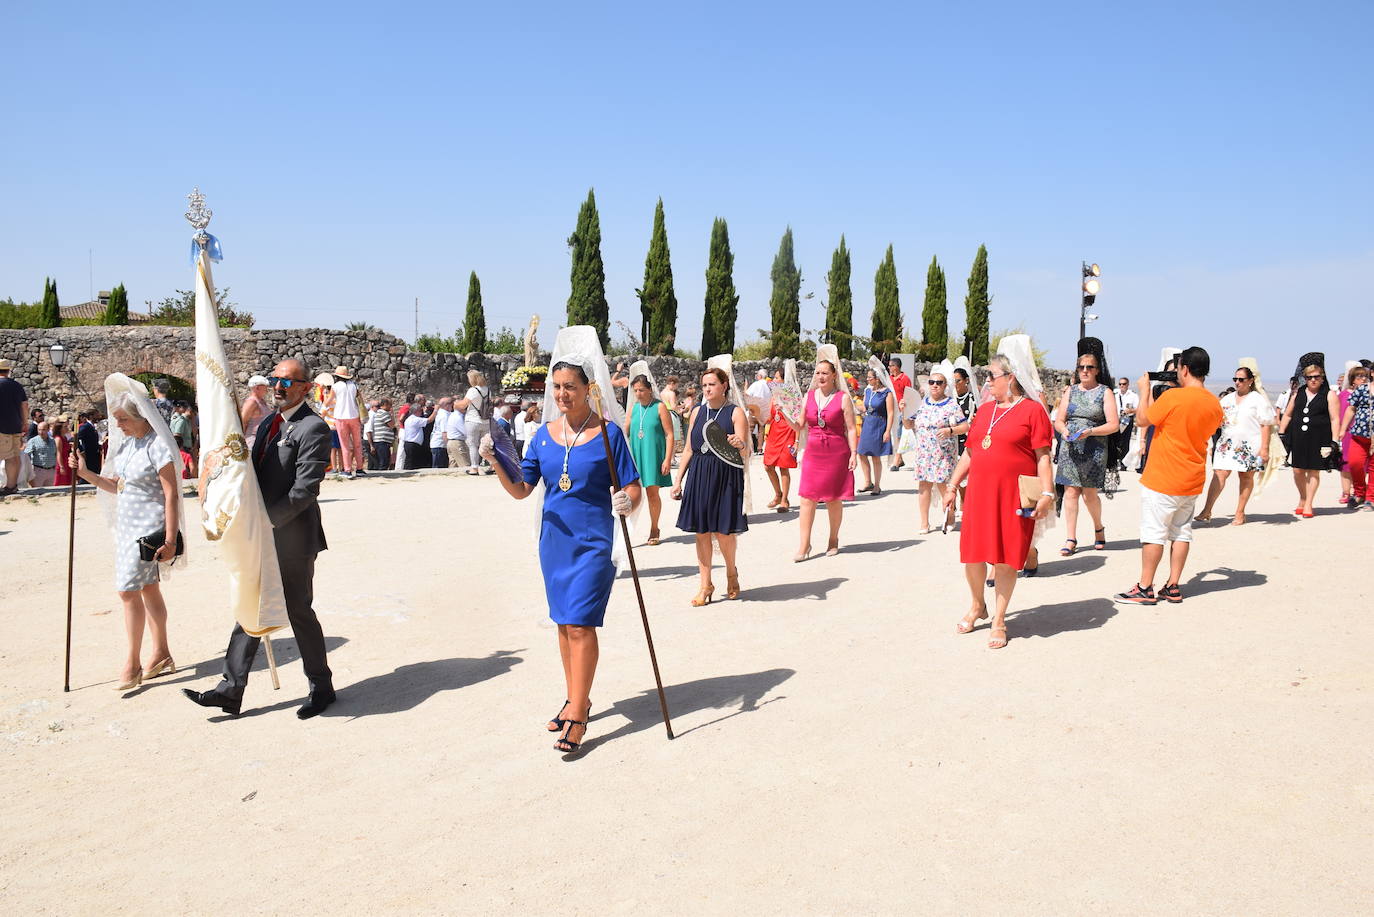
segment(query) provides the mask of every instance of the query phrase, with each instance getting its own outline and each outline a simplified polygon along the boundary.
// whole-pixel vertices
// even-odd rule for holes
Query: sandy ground
[[[123,696],[111,689],[124,645],[108,535],[92,498],[79,499],[72,693],[61,692],[67,505],[61,498],[0,504],[5,602],[0,688],[3,825],[0,829],[0,905],[6,913],[923,914],[1359,914],[1374,907],[1369,861],[1374,791],[1369,550],[1374,514],[1337,514],[1335,477],[1324,478],[1319,518],[1294,521],[1292,486],[1283,478],[1255,501],[1249,527],[1209,526],[1198,536],[1182,605],[1126,609],[1107,600],[1138,574],[1136,476],[1105,510],[1111,549],[1059,560],[1050,544],[1040,578],[1019,583],[1007,650],[986,650],[987,629],[959,637],[953,626],[968,605],[954,535],[916,536],[914,488],[906,472],[888,476],[889,493],[847,507],[841,555],[794,565],[796,517],[757,514],[741,548],[742,599],[693,610],[695,559],[685,535],[637,552],[678,739],[664,737],[630,582],[618,583],[604,632],[589,745],[580,760],[563,760],[542,725],[564,698],[553,628],[546,619],[529,506],[511,501],[493,480],[440,475],[325,483],[324,512],[331,548],[318,562],[317,601],[341,698],[325,716],[303,723],[293,715],[306,689],[291,639],[278,639],[282,691],[260,669],[250,684],[243,717],[231,721],[190,705],[177,689],[212,687],[229,630],[214,547],[196,542],[193,566],[167,584],[178,673]]]

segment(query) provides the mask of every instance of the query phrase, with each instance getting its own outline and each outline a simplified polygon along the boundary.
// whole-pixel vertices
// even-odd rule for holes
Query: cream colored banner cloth
[[[202,504],[202,524],[207,540],[220,542],[220,552],[228,567],[228,601],[234,617],[246,632],[257,637],[287,625],[285,602],[272,529],[242,429],[238,404],[220,333],[209,257],[202,249],[196,262],[195,295],[196,337],[196,384],[202,449],[199,487]]]

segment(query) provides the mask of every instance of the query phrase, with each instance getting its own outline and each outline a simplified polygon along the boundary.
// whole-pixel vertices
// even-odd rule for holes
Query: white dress
[[[1233,392],[1221,399],[1224,421],[1220,438],[1217,444],[1213,466],[1217,470],[1252,472],[1263,470],[1263,463],[1260,459],[1260,448],[1263,441],[1264,426],[1276,423],[1275,409],[1264,394],[1253,390],[1242,399],[1237,399],[1237,393]]]
[[[113,460],[113,473],[118,479],[115,540],[116,544],[115,576],[117,592],[136,591],[159,580],[157,561],[144,561],[140,558],[137,539],[165,529],[164,496],[157,470],[174,462],[174,458],[166,445],[154,431],[141,438],[125,438]]]

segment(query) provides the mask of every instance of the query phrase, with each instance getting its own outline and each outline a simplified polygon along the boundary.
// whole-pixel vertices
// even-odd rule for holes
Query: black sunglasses
[[[296,384],[305,384],[305,380],[301,380],[274,376],[275,377],[268,377],[268,386],[275,387],[289,388]]]
[[[1253,381],[1248,377],[1233,377],[1232,381],[1236,383],[1244,382],[1249,381]]]
[[[928,384],[935,386],[942,386],[946,385],[946,380],[929,380]]]
[[[1324,378],[1324,374],[1314,374],[1310,375],[1306,375],[1305,378],[1309,380],[1313,380],[1320,379]]]
[[[1081,372],[1081,371],[1090,370],[1096,371],[1098,367],[1094,365],[1081,364],[1076,367],[1077,370]]]

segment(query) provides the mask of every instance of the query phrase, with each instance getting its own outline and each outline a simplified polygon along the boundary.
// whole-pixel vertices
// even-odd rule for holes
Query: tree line
[[[945,272],[934,257],[927,272],[919,342],[904,332],[893,246],[889,244],[874,276],[874,305],[867,339],[854,333],[851,253],[842,234],[826,277],[828,299],[824,303],[824,326],[818,332],[819,342],[835,344],[843,356],[861,357],[869,353],[915,352],[924,359],[943,360],[950,348]],[[601,247],[600,221],[593,188],[582,204],[568,244],[572,258],[566,323],[596,327],[604,348],[608,346],[610,320]],[[640,342],[645,353],[668,355],[682,352],[677,337],[678,312],[662,198],[655,207],[643,285],[635,291],[641,310]],[[739,298],[733,282],[734,263],[726,220],[718,217],[713,223],[709,247],[701,343],[701,357],[735,351]],[[804,343],[801,313],[803,276],[796,262],[792,229],[787,226],[771,266],[770,329],[760,329],[770,357],[799,357]],[[989,358],[990,302],[986,245],[979,245],[968,280],[961,350],[977,365]]]

